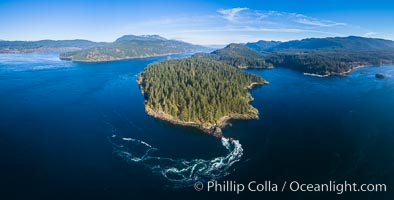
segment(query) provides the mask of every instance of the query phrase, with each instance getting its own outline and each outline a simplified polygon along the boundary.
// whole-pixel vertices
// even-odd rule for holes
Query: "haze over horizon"
[[[246,1],[224,0],[212,2],[208,1],[169,1],[164,4],[160,1],[138,2],[131,2],[115,0],[109,1],[57,1],[53,2],[44,0],[28,1],[12,1],[6,0],[0,2],[0,25],[2,29],[0,36],[0,40],[36,40],[51,39],[55,40],[74,39],[85,39],[95,41],[111,42],[123,35],[151,35],[156,34],[166,38],[180,40],[196,44],[207,45],[221,45],[235,42],[236,43],[252,42],[260,40],[273,40],[284,41],[314,37],[341,37],[350,35],[388,39],[393,40],[394,32],[392,28],[394,15],[393,10],[394,4],[388,1],[361,2],[357,1],[351,1],[343,2],[338,0],[316,3],[310,0],[294,1],[287,0],[280,3],[272,0],[262,1]]]

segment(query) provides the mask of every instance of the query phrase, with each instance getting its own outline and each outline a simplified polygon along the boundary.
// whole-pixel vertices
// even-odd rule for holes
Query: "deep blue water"
[[[268,70],[246,70],[260,75],[269,81],[269,85],[254,89],[250,92],[255,99],[252,103],[260,112],[260,120],[235,121],[223,131],[226,138],[233,137],[243,146],[236,146],[224,143],[219,139],[202,133],[192,128],[180,127],[147,116],[144,111],[143,98],[136,83],[137,74],[143,70],[147,64],[165,59],[187,56],[184,55],[93,64],[75,63],[59,60],[56,53],[40,53],[36,54],[22,54],[0,55],[0,150],[1,154],[0,171],[0,195],[12,199],[30,198],[53,199],[78,199],[87,198],[138,199],[142,197],[226,197],[235,198],[234,193],[219,193],[197,192],[191,187],[179,187],[183,182],[173,182],[161,174],[171,168],[181,169],[196,165],[206,172],[221,161],[223,166],[216,168],[224,172],[214,171],[220,180],[231,180],[247,184],[250,180],[279,182],[295,180],[308,183],[327,183],[330,179],[338,182],[346,180],[359,183],[382,183],[388,185],[388,192],[378,193],[347,193],[343,195],[328,193],[243,193],[237,197],[253,196],[282,199],[393,199],[394,170],[394,66],[360,68],[346,77],[336,77],[322,78],[306,76],[298,72],[283,68]],[[376,79],[374,75],[380,71],[386,74],[386,79]],[[148,160],[143,156],[149,149]],[[174,176],[178,180],[184,177]],[[230,145],[229,150],[224,147]]]

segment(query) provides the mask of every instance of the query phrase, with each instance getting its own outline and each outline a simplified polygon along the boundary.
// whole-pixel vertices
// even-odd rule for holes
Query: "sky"
[[[170,39],[182,40],[190,43],[206,45],[252,42],[260,40],[269,40],[284,41],[315,37],[340,37],[352,35],[377,38],[394,39],[394,2],[383,0],[348,0],[328,0],[324,1],[314,0],[261,0],[257,1],[237,0],[200,1],[186,0],[152,0],[137,1],[133,0],[124,1],[118,0],[70,0],[66,1],[58,0],[0,0],[0,40],[33,40],[52,39],[56,40],[69,39],[84,39],[110,42],[123,35],[130,34],[138,35],[157,34]]]

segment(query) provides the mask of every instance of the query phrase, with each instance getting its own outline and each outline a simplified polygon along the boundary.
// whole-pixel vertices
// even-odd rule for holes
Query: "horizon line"
[[[158,36],[162,37],[167,40],[173,40],[180,41],[195,45],[208,46],[219,46],[226,45],[234,43],[239,44],[245,44],[250,42],[267,41],[283,42],[296,41],[307,39],[313,39],[336,38],[357,37],[374,39],[378,39],[389,40],[394,42],[394,39],[390,38],[378,37],[372,37],[356,35],[337,36],[319,37],[307,37],[299,39],[280,40],[260,39],[256,41],[240,42],[219,43],[204,44],[189,42],[186,40],[177,39],[173,38],[167,38],[162,36],[158,34],[143,34],[139,35],[131,34],[126,34],[118,37],[111,41],[102,41],[92,40],[84,38],[62,39],[50,39],[48,38],[36,40],[25,40],[15,39],[17,40],[0,39],[0,41],[7,42],[29,42],[50,41],[57,41],[78,40],[82,40],[99,43],[112,43],[114,42],[121,37],[130,35],[135,36]]]

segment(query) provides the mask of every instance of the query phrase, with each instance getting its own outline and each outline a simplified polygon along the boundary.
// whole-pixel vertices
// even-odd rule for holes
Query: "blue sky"
[[[244,1],[240,0],[202,1],[183,0],[173,1],[169,0],[165,1],[136,1],[132,0],[126,1],[115,0],[105,1],[96,0],[64,1],[56,0],[6,1],[0,0],[0,39],[7,40],[75,39],[87,39],[95,41],[112,41],[124,34],[158,34],[164,37],[181,40],[197,44],[225,44],[233,42],[244,42],[262,40],[278,40],[283,41],[313,37],[326,37],[356,35],[361,36],[394,39],[394,3],[379,0],[369,1],[348,1],[332,0],[328,1],[294,0],[288,0],[284,1],[276,0]]]

